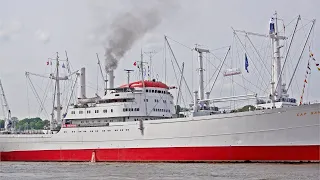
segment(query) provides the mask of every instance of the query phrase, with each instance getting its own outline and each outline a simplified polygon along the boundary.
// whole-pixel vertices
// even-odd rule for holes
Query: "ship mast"
[[[146,95],[145,91],[146,92],[144,80],[143,67],[143,59],[142,48],[141,51],[141,62],[140,60],[141,79],[143,87],[143,88],[142,92],[144,96],[144,100],[145,104],[144,103],[145,108],[146,116],[148,116],[148,110],[147,105],[145,99],[146,101]],[[140,118],[139,123],[139,128],[140,130],[142,135],[144,135],[144,125],[143,120],[144,119]]]
[[[284,46],[280,45],[280,40],[284,40],[288,38],[285,37],[280,35],[278,29],[278,19],[277,12],[275,12],[274,17],[275,23],[271,22],[270,23],[270,30],[269,35],[267,35],[239,30],[234,30],[235,34],[237,32],[243,33],[247,35],[252,35],[270,38],[272,43],[272,69],[271,82],[271,86],[270,99],[272,100],[273,106],[274,108],[275,106],[275,102],[281,100],[283,96],[283,93],[286,93],[285,86],[282,82],[281,58],[281,53],[280,49]],[[273,23],[273,29],[271,29],[271,23]]]
[[[129,89],[130,79],[130,75],[131,71],[135,71],[133,70],[125,69],[124,71],[128,72],[127,73],[127,81],[128,87]]]
[[[273,56],[272,75],[272,80],[271,84],[272,98],[273,101],[281,100],[282,96],[283,88],[281,72],[281,54],[280,49],[284,46],[280,46],[280,41],[279,43],[280,38],[278,33],[278,21],[277,12],[275,12],[275,31],[271,35],[270,37],[272,41],[273,49]],[[278,86],[274,86],[277,85],[278,83]]]
[[[203,63],[203,53],[209,53],[210,51],[206,49],[201,49],[196,47],[195,50],[196,51],[197,51],[199,55],[198,60],[199,58],[199,86],[200,100],[203,100],[205,98],[204,95],[204,79],[203,70],[204,72]]]
[[[57,94],[57,108],[56,106],[57,112],[57,116],[56,121],[59,122],[61,121],[61,107],[62,109],[60,99],[61,98],[60,89],[59,73],[59,59],[58,59],[59,57],[57,52],[56,65],[56,78]]]
[[[152,57],[156,54],[158,53],[154,50],[153,51],[143,52],[149,56],[149,65],[148,72],[149,70],[148,76],[149,80],[154,78],[152,76],[153,71],[152,64]]]
[[[56,62],[56,73],[55,75],[51,74],[51,79],[55,80],[55,96],[57,97],[53,99],[56,99],[56,105],[54,108],[54,110],[56,110],[57,115],[55,120],[54,117],[54,113],[52,113],[52,118],[50,124],[50,130],[54,130],[55,129],[58,122],[61,122],[62,117],[61,116],[61,112],[62,108],[61,103],[61,99],[60,84],[60,80],[68,80],[68,76],[62,77],[60,77],[59,70],[60,62],[58,53],[57,51]]]

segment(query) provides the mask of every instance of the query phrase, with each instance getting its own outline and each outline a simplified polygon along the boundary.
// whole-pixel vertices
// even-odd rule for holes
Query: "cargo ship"
[[[210,93],[205,93],[204,86],[204,79],[203,54],[210,51],[197,47],[193,49],[198,53],[199,71],[198,77],[199,83],[199,89],[193,92],[193,100],[186,112],[178,112],[174,102],[174,97],[171,90],[175,88],[155,79],[145,81],[143,73],[143,58],[137,63],[141,71],[141,80],[131,82],[129,76],[127,82],[118,87],[114,87],[114,70],[108,70],[108,84],[104,96],[88,98],[86,92],[86,79],[85,67],[76,72],[79,85],[78,100],[74,104],[70,104],[66,113],[62,114],[62,107],[60,101],[60,82],[69,78],[60,76],[59,72],[60,62],[58,56],[55,61],[56,74],[50,74],[50,79],[55,81],[56,86],[55,101],[56,117],[51,120],[51,127],[49,133],[39,134],[16,134],[7,127],[5,133],[0,134],[0,161],[55,161],[132,162],[244,162],[252,161],[263,162],[320,162],[320,103],[306,104],[298,103],[295,98],[290,97],[282,80],[280,41],[286,38],[279,35],[276,24],[270,24],[270,33],[266,36],[270,38],[274,47],[271,83],[271,92],[268,101],[262,100],[255,94],[210,99]],[[230,100],[239,100],[248,98],[256,100],[255,109],[242,112],[225,112],[213,104]],[[224,76],[239,74],[241,69],[225,71]],[[55,126],[61,121],[62,128],[55,131]],[[249,32],[241,31],[249,35]]]

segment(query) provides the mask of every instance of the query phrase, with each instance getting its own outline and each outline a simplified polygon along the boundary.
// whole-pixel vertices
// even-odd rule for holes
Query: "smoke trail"
[[[105,54],[106,70],[108,71],[116,69],[118,65],[119,60],[124,56],[126,52],[130,50],[136,41],[143,37],[143,36],[154,28],[161,23],[164,8],[168,7],[169,1],[162,1],[158,1],[153,7],[145,9],[137,8],[132,9],[131,12],[128,12],[121,14],[115,18],[110,26],[111,28],[111,32],[107,39],[107,46],[105,50]]]

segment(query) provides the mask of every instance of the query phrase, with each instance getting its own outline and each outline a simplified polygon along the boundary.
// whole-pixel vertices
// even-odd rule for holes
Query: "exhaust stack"
[[[85,67],[81,68],[79,74],[78,73],[79,77],[79,86],[78,99],[85,99],[86,97],[86,91],[85,76],[85,68],[83,68]]]
[[[113,70],[109,70],[111,71],[108,71],[109,81],[109,88],[114,88],[114,77],[115,79],[114,75],[114,71]]]

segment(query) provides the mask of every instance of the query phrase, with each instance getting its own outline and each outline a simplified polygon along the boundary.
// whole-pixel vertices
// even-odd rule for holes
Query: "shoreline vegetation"
[[[12,124],[13,128],[17,131],[35,130],[44,130],[49,129],[50,125],[50,121],[48,120],[42,120],[42,119],[38,117],[32,118],[25,118],[21,120],[15,117],[12,117]],[[0,130],[5,128],[4,127],[5,122],[4,120],[0,120]]]

